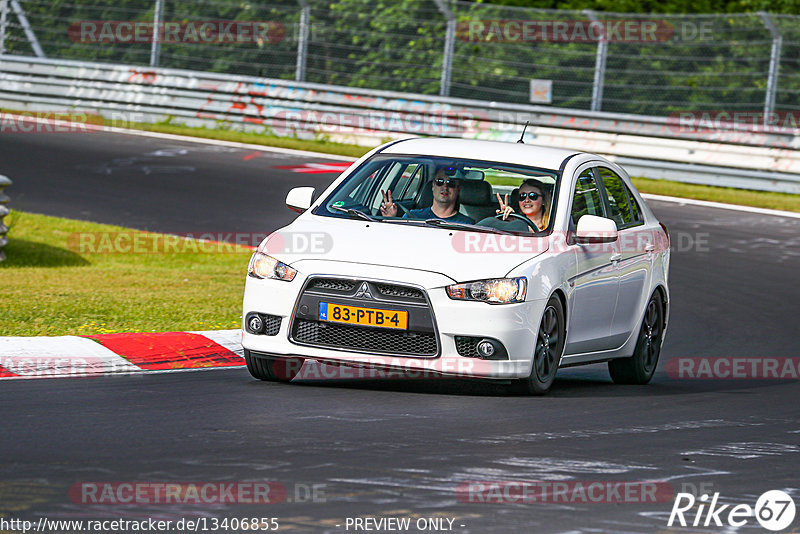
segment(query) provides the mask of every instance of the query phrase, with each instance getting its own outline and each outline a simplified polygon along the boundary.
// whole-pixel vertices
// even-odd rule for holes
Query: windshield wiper
[[[339,206],[332,205],[328,208],[337,210],[348,214],[357,216],[366,220],[373,222],[378,222],[378,220],[367,214],[359,210],[352,208],[346,208]]]
[[[440,219],[428,219],[423,222],[429,225],[444,228],[457,229],[487,233],[494,233],[508,235],[513,235],[512,233],[494,228],[475,225],[473,224],[459,223],[447,221]]]
[[[424,226],[425,222],[426,221],[418,219],[402,218],[385,218],[380,220],[380,222],[389,223],[397,223],[408,224],[413,225]]]

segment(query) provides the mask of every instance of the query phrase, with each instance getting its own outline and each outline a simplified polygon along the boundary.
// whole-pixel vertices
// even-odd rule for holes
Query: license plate
[[[335,322],[366,326],[399,329],[407,329],[408,317],[408,312],[404,311],[377,309],[342,305],[324,302],[320,302],[319,319],[322,321]]]

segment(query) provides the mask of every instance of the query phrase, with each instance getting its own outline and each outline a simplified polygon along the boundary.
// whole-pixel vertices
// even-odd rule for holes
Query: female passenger
[[[539,231],[543,231],[547,227],[549,216],[547,207],[545,202],[544,187],[542,183],[534,179],[528,179],[523,182],[518,191],[518,208],[522,215],[526,217],[534,224]],[[497,197],[501,208],[497,210],[497,214],[503,214],[503,221],[507,218],[510,213],[516,212],[509,203],[508,194],[505,195],[505,200],[502,199],[498,192]],[[514,199],[512,194],[512,204]]]

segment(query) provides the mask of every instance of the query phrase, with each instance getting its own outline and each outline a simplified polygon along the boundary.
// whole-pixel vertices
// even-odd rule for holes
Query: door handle
[[[610,261],[613,262],[617,262],[621,259],[622,255],[619,253],[615,253],[610,256]]]
[[[645,251],[648,253],[652,253],[655,249],[655,245],[652,243],[647,243],[645,247]]]

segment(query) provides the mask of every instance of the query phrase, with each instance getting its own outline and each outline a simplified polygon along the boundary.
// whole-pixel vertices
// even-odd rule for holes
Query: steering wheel
[[[511,217],[522,220],[532,229],[534,233],[540,232],[537,226],[527,217],[514,213],[509,213],[507,217]],[[498,219],[503,220],[503,215],[501,212],[494,217]]]

